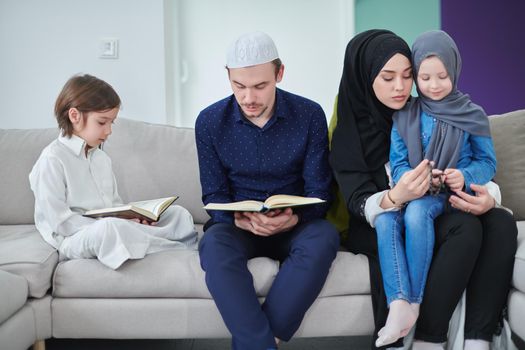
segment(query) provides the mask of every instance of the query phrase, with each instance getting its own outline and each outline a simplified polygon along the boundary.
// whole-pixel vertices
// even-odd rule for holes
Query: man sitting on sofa
[[[312,101],[276,88],[276,84],[281,81],[284,69],[272,39],[264,33],[254,32],[239,37],[232,45],[227,54],[227,69],[233,95],[211,105],[199,114],[195,128],[202,190],[204,203],[225,203],[252,199],[262,201],[274,194],[286,194],[320,198],[328,201],[331,172],[328,163],[328,148],[326,118],[320,106]],[[206,284],[231,335],[233,349],[276,349],[279,339],[288,341],[299,327],[306,312],[321,290],[339,246],[339,238],[335,228],[324,219],[327,207],[320,204],[294,209],[273,210],[266,213],[210,211],[211,219],[205,226],[205,233],[199,248],[201,265],[206,274]],[[281,261],[281,267],[263,304],[259,303],[247,265],[248,258],[264,256]]]

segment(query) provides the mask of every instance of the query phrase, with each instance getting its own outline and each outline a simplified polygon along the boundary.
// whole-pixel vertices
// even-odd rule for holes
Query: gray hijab
[[[480,136],[490,136],[490,129],[488,119],[483,109],[471,101],[469,96],[457,90],[457,83],[461,67],[461,58],[457,46],[451,37],[443,31],[436,30],[426,32],[417,37],[412,47],[413,68],[415,81],[421,64],[424,59],[436,55],[443,63],[452,82],[453,87],[451,93],[441,100],[435,101],[426,97],[417,89],[419,97],[411,99],[403,109],[393,115],[393,120],[408,149],[410,167],[416,167],[423,159],[423,150],[420,137],[420,116],[422,111],[438,120],[437,121],[426,152],[424,158],[434,161],[437,169],[455,168],[460,154],[464,132]]]

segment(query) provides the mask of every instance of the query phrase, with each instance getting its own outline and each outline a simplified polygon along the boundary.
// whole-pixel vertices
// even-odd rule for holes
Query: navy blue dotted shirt
[[[198,116],[195,127],[202,191],[202,198],[204,205],[211,202],[222,203],[252,199],[263,201],[273,194],[287,194],[314,197],[329,200],[329,187],[331,180],[331,172],[328,161],[328,145],[326,117],[318,103],[276,88],[275,111],[270,120],[261,128],[248,121],[243,115],[234,95],[213,104],[202,111]],[[328,206],[322,204],[303,207],[298,212],[302,222],[324,217]],[[214,223],[221,222],[233,223],[233,212],[209,211]]]

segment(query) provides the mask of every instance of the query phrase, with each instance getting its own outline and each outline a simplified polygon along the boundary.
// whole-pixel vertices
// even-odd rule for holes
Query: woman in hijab
[[[419,97],[414,98],[400,111],[393,115],[394,122],[391,135],[390,160],[391,173],[394,183],[398,182],[402,174],[417,166],[424,158],[432,162],[434,183],[430,184],[430,191],[423,196],[413,200],[399,210],[382,213],[375,220],[381,269],[389,308],[389,313],[385,327],[380,332],[376,345],[384,345],[397,341],[403,330],[410,329],[417,319],[433,251],[434,237],[434,219],[446,210],[446,201],[451,194],[464,189],[471,194],[470,184],[486,184],[494,177],[496,170],[496,160],[488,119],[482,108],[471,102],[468,96],[457,90],[457,80],[461,65],[459,52],[453,40],[444,31],[429,31],[419,36],[413,46],[412,56]],[[395,200],[387,191],[387,198],[395,204]]]
[[[351,252],[368,255],[375,326],[374,341],[387,319],[388,309],[378,259],[375,219],[380,213],[398,210],[404,204],[424,195],[430,189],[430,169],[428,160],[424,159],[403,174],[395,185],[391,181],[389,161],[390,139],[393,112],[402,109],[409,98],[412,85],[412,71],[410,50],[404,40],[388,30],[369,30],[355,36],[347,46],[336,108],[337,124],[333,134],[331,149],[331,164],[346,206],[350,214],[347,247]],[[465,338],[484,341],[491,339],[505,301],[511,275],[516,244],[517,229],[512,216],[504,209],[494,208],[499,200],[499,188],[494,195],[489,194],[486,187],[473,185],[474,195],[459,191],[448,199],[451,205],[459,210],[439,216],[435,221],[435,248],[416,328],[414,350],[422,347],[442,349],[447,337],[449,320],[463,292],[467,288]],[[402,339],[388,346],[401,347]],[[406,329],[400,336],[406,335]]]

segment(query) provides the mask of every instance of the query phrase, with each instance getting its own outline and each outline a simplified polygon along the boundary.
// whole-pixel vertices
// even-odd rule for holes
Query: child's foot
[[[404,300],[400,299],[392,301],[389,306],[390,308],[385,326],[378,332],[378,338],[375,343],[376,347],[381,347],[395,342],[400,338],[408,334],[408,333],[416,321],[418,316],[411,306],[411,304]]]
[[[420,304],[412,303],[411,302],[410,306],[414,314],[415,319],[417,320],[418,316],[419,316]],[[401,336],[402,338],[406,336],[407,336],[411,329],[412,328],[407,328],[401,332]]]

